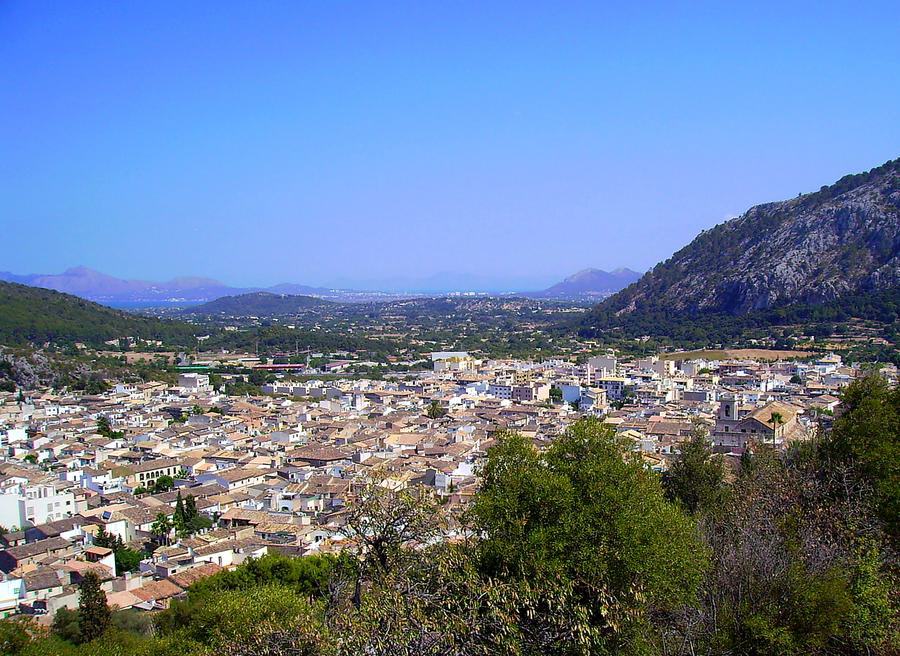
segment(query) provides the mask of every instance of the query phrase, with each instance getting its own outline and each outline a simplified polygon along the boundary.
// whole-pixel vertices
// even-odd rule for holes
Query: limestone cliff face
[[[717,312],[736,314],[797,302],[818,303],[837,299],[847,294],[886,289],[900,285],[900,158],[866,173],[847,176],[833,185],[795,199],[755,206],[743,215],[704,232],[668,260],[657,265],[636,283],[598,305],[597,313],[623,315],[648,309],[663,309],[682,314]]]

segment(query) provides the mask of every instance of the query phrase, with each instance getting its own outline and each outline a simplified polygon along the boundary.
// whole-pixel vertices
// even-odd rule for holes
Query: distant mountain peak
[[[120,279],[83,265],[68,268],[60,274],[35,274],[19,275],[9,272],[0,272],[0,280],[71,294],[89,300],[110,304],[205,302],[228,296],[232,296],[253,292],[269,292],[276,294],[316,296],[334,298],[352,296],[356,293],[348,290],[332,290],[304,285],[285,283],[263,289],[259,287],[241,288],[232,287],[212,278],[197,276],[180,276],[164,282]]]
[[[579,297],[592,298],[601,298],[613,294],[626,287],[640,278],[641,274],[626,268],[620,268],[610,272],[595,268],[586,268],[569,276],[562,281],[541,292],[530,295],[548,298],[575,298]]]
[[[593,268],[587,268],[579,271],[565,278],[564,282],[576,281],[593,275],[607,273],[599,269]]]
[[[99,272],[91,268],[84,265],[76,265],[78,266],[71,267],[67,269],[63,272],[63,275],[79,275],[98,274]]]

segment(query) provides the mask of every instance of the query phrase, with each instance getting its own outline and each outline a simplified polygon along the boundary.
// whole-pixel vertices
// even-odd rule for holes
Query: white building
[[[606,354],[608,355],[591,357],[588,361],[588,369],[589,383],[593,383],[593,376],[615,376],[618,371],[618,360],[616,356],[612,354]]]
[[[178,387],[186,392],[193,393],[198,393],[211,391],[211,388],[208,375],[196,373],[180,373],[178,380]]]
[[[474,370],[477,361],[467,352],[432,352],[431,357],[435,373],[436,372],[454,371],[453,372]]]
[[[22,528],[29,525],[38,525],[72,516],[78,512],[75,496],[69,489],[59,489],[53,484],[22,484],[9,487],[0,497],[0,524],[8,528],[17,527]]]
[[[25,596],[25,588],[23,579],[19,578],[10,578],[4,577],[0,582],[0,620],[15,614],[20,600]]]
[[[9,530],[21,529],[24,525],[25,513],[25,498],[16,492],[8,492],[0,496],[0,525]]]

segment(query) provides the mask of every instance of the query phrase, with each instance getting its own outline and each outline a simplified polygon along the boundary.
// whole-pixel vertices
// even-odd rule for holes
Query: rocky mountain
[[[264,316],[294,315],[308,309],[321,307],[325,305],[332,305],[333,302],[310,296],[300,295],[275,294],[267,292],[250,292],[252,293],[222,297],[206,303],[186,309],[182,312],[197,315]]]
[[[641,274],[627,268],[619,268],[609,272],[599,269],[589,268],[578,272],[558,283],[540,292],[528,294],[532,297],[547,298],[567,298],[604,297],[614,294],[640,279]]]
[[[795,304],[814,305],[862,294],[890,289],[900,284],[900,158],[864,173],[846,176],[834,184],[790,200],[757,205],[740,216],[701,233],[696,239],[644,275],[639,281],[596,306],[587,323],[612,325],[630,315],[662,315],[693,316],[716,313],[737,316],[752,312]]]

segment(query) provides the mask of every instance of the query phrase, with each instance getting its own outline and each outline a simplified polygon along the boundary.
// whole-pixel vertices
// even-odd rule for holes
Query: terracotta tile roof
[[[144,585],[143,587],[132,590],[131,593],[143,601],[155,601],[170,598],[179,595],[185,591],[170,580],[162,579],[164,580],[156,581]]]
[[[215,563],[205,563],[205,564],[186,570],[174,575],[170,576],[169,579],[181,588],[188,588],[198,581],[213,575],[224,569]]]

